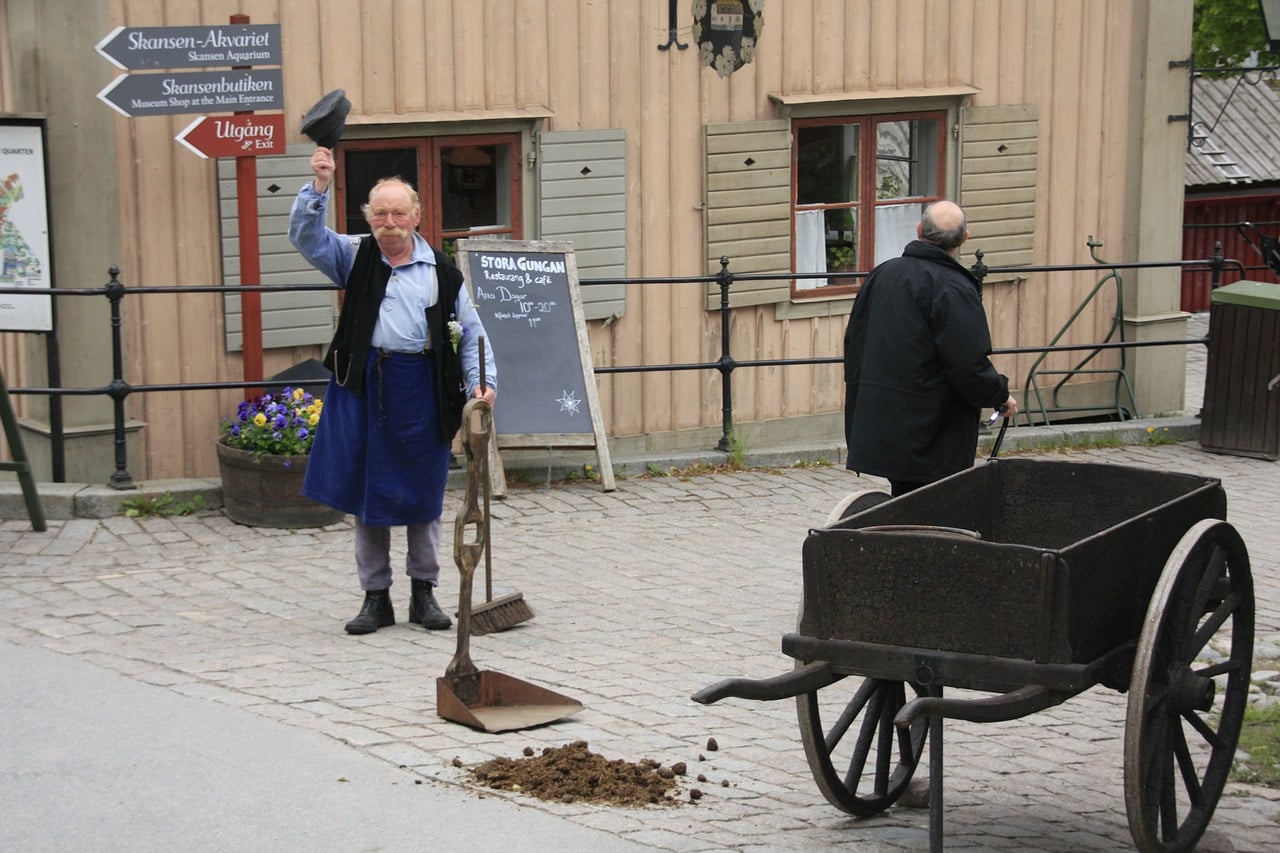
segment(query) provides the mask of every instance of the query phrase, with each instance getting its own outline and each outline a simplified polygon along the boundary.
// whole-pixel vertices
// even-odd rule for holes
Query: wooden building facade
[[[990,267],[1088,263],[1090,236],[1113,261],[1162,261],[1180,258],[1185,125],[1169,119],[1187,110],[1187,69],[1170,65],[1190,54],[1191,0],[680,0],[673,45],[667,1],[648,0],[0,0],[0,113],[44,116],[48,127],[51,220],[58,287],[101,286],[115,264],[125,285],[203,285],[239,282],[233,163],[200,159],[174,140],[193,115],[124,117],[97,97],[120,71],[94,49],[114,28],[222,25],[236,13],[280,28],[288,152],[257,159],[262,284],[322,282],[291,251],[285,237],[288,206],[306,177],[311,143],[298,131],[301,115],[325,93],[343,87],[352,103],[335,186],[335,228],[357,230],[359,201],[373,176],[397,171],[419,184],[424,200],[423,234],[435,244],[471,234],[574,242],[583,279],[709,275],[727,255],[735,273],[798,273],[869,267],[901,251],[925,202],[947,196],[967,207],[972,235],[960,258],[971,265],[979,248]],[[632,284],[583,288],[595,366],[713,362],[721,351],[717,288],[700,284]],[[241,379],[240,306],[233,296],[196,292],[136,297],[125,301],[125,375],[131,385]],[[732,292],[731,350],[737,359],[838,357],[855,285],[846,279],[778,279],[736,285]],[[721,432],[721,385],[716,371],[597,375],[603,418],[614,452],[712,447]],[[214,439],[238,392],[130,394],[129,468],[136,479],[216,475]],[[838,437],[844,389],[836,364],[739,369],[734,376],[734,419],[750,447],[778,437]],[[989,276],[984,293],[996,348],[1044,345],[1076,308],[1099,274],[1022,272]],[[266,376],[321,354],[337,312],[333,292],[308,292],[265,301],[263,324]],[[100,387],[110,379],[108,306],[94,299],[58,299],[63,385]],[[1126,274],[1126,337],[1166,340],[1184,335],[1177,268]],[[69,481],[101,482],[112,472],[110,401],[77,396],[65,402]],[[746,64],[726,76],[702,61],[692,22],[709,3],[720,14],[758,13],[764,23]],[[1137,349],[1128,362],[1146,414],[1182,409],[1182,352],[1164,347]],[[44,385],[44,339],[38,335],[0,334],[0,362],[11,387]],[[47,460],[48,407],[41,398],[20,400],[35,460]],[[1096,304],[1067,337],[1073,344],[1098,341],[1110,326],[1114,305]],[[1033,355],[999,362],[1019,390]]]

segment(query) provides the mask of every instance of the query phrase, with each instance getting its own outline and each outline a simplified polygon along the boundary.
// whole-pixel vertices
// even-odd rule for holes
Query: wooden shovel
[[[476,568],[486,551],[490,520],[478,503],[482,470],[493,428],[492,409],[486,399],[472,398],[464,407],[462,425],[463,444],[467,459],[466,498],[455,519],[454,557],[460,571],[460,581],[456,652],[442,677],[437,679],[437,714],[445,719],[488,732],[516,730],[547,724],[575,713],[583,707],[582,703],[549,690],[495,671],[480,671],[471,660],[469,649],[473,581]],[[467,540],[467,528],[473,526],[475,532],[471,541]]]

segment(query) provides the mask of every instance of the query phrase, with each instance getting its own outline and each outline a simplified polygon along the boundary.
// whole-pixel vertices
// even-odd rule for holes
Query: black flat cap
[[[345,120],[352,106],[343,89],[335,89],[325,95],[304,115],[300,130],[320,147],[333,148],[339,140],[345,128]]]

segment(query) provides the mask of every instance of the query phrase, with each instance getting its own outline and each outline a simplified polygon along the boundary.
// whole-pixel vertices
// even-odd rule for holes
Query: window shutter
[[[544,132],[538,135],[539,233],[542,240],[564,240],[572,243],[580,281],[595,278],[622,278],[626,276],[626,139],[624,129],[606,129],[589,131]],[[584,286],[580,289],[585,320],[624,316],[626,307],[626,286],[622,284]]]
[[[991,267],[1028,265],[1032,263],[1035,198],[1038,158],[1038,107],[1034,105],[967,107],[961,111],[962,126],[960,192],[960,203],[965,209],[971,234],[969,247],[983,250],[983,263]]]
[[[327,280],[298,254],[288,240],[289,212],[298,189],[313,176],[309,164],[314,144],[288,145],[285,155],[258,158],[257,174],[261,285],[324,284]],[[295,291],[287,293],[262,295],[262,336],[264,349],[328,343],[332,335],[336,308],[335,291]],[[217,163],[222,235],[223,278],[226,285],[240,284],[239,230],[235,160],[222,157]],[[227,293],[225,297],[226,343],[229,352],[242,349],[242,325],[239,294]]]
[[[791,256],[791,134],[788,120],[770,120],[753,122],[705,125],[705,192],[704,219],[708,274],[719,274],[721,256],[728,256],[731,273],[790,272]],[[732,307],[789,302],[791,279],[735,282],[730,289],[730,303]],[[720,286],[712,284],[707,287],[706,306],[709,311],[720,308]]]

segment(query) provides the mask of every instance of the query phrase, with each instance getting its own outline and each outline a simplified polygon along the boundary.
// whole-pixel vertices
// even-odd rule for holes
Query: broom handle
[[[486,603],[491,603],[493,599],[491,564],[490,533],[490,494],[491,490],[489,464],[489,449],[486,445],[486,449],[481,466],[483,505],[485,581]],[[485,346],[484,336],[480,336],[478,340],[479,367],[480,373],[480,387],[482,394],[487,390],[486,377]]]

